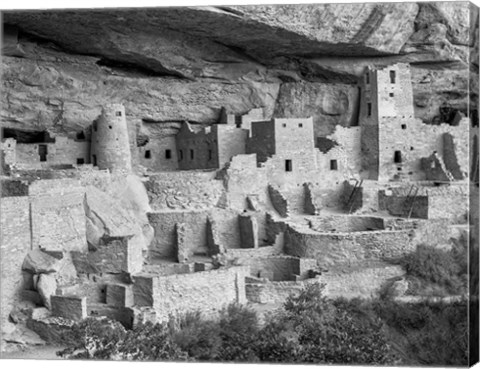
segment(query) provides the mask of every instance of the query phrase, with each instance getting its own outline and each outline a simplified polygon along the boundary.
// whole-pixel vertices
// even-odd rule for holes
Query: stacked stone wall
[[[159,320],[164,322],[171,314],[175,315],[191,311],[199,310],[207,316],[215,315],[222,307],[232,302],[245,303],[246,299],[244,281],[249,272],[247,267],[232,267],[188,274],[165,276],[156,276],[140,275],[134,277],[134,297],[136,306],[152,306],[156,312]]]

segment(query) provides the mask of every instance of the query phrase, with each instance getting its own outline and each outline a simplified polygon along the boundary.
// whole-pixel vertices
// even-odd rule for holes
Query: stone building
[[[102,113],[98,119],[93,123],[92,132],[91,160],[94,166],[97,166],[101,169],[120,170],[131,171],[131,155],[128,136],[128,131],[125,116],[125,110],[122,104],[109,104],[102,108]]]
[[[468,165],[464,158],[468,161],[468,119],[464,118],[459,121],[457,126],[446,124],[435,126],[424,124],[421,120],[414,118],[412,89],[410,69],[409,64],[396,64],[382,69],[367,68],[362,83],[362,92],[360,110],[360,117],[363,165],[367,178],[380,181],[395,180],[409,181],[424,180],[443,180],[450,176],[446,174],[436,178],[428,177],[422,164],[422,159],[438,153],[439,164],[443,167],[442,171],[456,171],[461,174],[451,176],[456,179],[463,179],[468,171]]]
[[[205,127],[196,132],[189,123],[185,122],[182,126],[176,137],[178,164],[179,170],[212,169],[216,169],[221,168],[232,159],[233,156],[245,153],[246,140],[248,136],[248,130],[236,127],[235,125],[223,124],[215,124],[210,127]]]

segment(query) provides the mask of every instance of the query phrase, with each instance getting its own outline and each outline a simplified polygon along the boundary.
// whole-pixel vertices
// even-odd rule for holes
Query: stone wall
[[[142,249],[133,241],[131,236],[118,236],[114,237],[103,237],[101,244],[97,245],[96,250],[87,253],[73,252],[72,254],[73,262],[78,273],[96,274],[99,273],[135,273],[141,271],[143,264]]]
[[[249,132],[248,130],[235,127],[237,126],[223,125],[213,125],[212,129],[218,140],[218,167],[222,168],[226,163],[230,162],[233,157],[237,155],[241,155],[246,153],[246,142]]]
[[[90,142],[84,140],[80,141],[71,139],[67,137],[59,136],[55,138],[55,142],[47,143],[36,143],[32,144],[16,143],[16,155],[15,164],[26,164],[30,166],[35,165],[40,166],[40,164],[49,165],[73,165],[90,163]],[[42,161],[39,153],[41,149],[40,146],[44,146],[46,150],[46,156],[44,161]]]
[[[18,300],[20,291],[23,289],[22,264],[26,255],[31,249],[31,238],[30,207],[28,197],[7,197],[0,200],[0,245],[1,253],[0,257],[1,263],[0,286],[1,293],[0,300],[0,324],[3,329],[6,326],[10,312],[15,304]]]
[[[264,122],[251,122],[251,132],[250,137],[247,141],[246,148],[246,154],[256,154],[258,164],[264,162],[270,157],[275,154],[276,146],[274,126],[274,121],[266,121]]]
[[[279,189],[269,184],[268,188],[269,196],[270,196],[270,200],[274,208],[280,216],[284,217],[288,217],[289,215],[289,209],[287,200],[279,190]]]
[[[318,279],[309,279],[311,280],[299,281],[300,282],[288,281],[274,282],[268,281],[250,282],[246,283],[246,294],[247,300],[254,303],[267,304],[283,304],[290,295],[297,296],[309,284],[318,283]]]
[[[332,268],[327,272],[322,273],[318,278],[318,282],[325,283],[324,295],[328,297],[335,298],[343,297],[344,298],[366,298],[375,296],[380,290],[383,284],[389,279],[402,276],[405,272],[400,266],[383,263],[379,263],[376,265],[365,265],[351,270],[345,271]]]
[[[148,194],[152,210],[157,211],[166,211],[186,209],[200,209],[211,208],[221,204],[225,201],[225,193],[222,181],[215,179],[215,172],[191,171],[181,171],[179,172],[164,172],[160,174],[151,175],[145,184]]]
[[[168,171],[173,171],[178,169],[178,153],[175,136],[171,135],[170,136],[154,137],[149,137],[149,142],[144,145],[145,146],[138,147],[139,163],[146,168],[153,172]]]
[[[397,216],[408,217],[411,208],[411,212],[410,216],[414,218],[428,219],[428,210],[430,205],[430,201],[429,197],[425,196],[416,196],[412,208],[412,198],[408,198],[405,196],[389,196],[385,195],[386,191],[382,190],[379,193],[379,206],[380,210],[386,210],[389,214]]]
[[[184,241],[186,246],[188,246],[188,254],[191,255],[194,253],[203,253],[207,252],[207,225],[206,225],[208,214],[206,211],[193,211],[185,212],[174,211],[170,212],[153,212],[148,214],[150,223],[154,230],[154,238],[149,248],[149,253],[152,258],[162,258],[176,260],[177,256],[176,236],[175,225],[181,223],[185,224]]]
[[[247,213],[243,213],[238,216],[241,245],[242,248],[258,248],[259,244],[258,231],[258,225],[256,217],[254,215]]]
[[[302,259],[295,257],[283,255],[273,256],[263,256],[258,255],[247,257],[245,255],[237,254],[237,262],[241,265],[245,265],[249,267],[251,276],[258,277],[265,277],[272,281],[294,281],[299,278],[303,279],[308,278],[308,271],[316,268],[316,260],[312,259]]]
[[[29,188],[31,207],[32,237],[32,248],[39,248],[49,251],[84,251],[87,249],[85,216],[84,204],[85,190],[78,181],[66,179],[64,180],[46,180],[36,181],[31,184]]]
[[[309,218],[309,222],[312,229],[319,232],[361,232],[385,229],[384,221],[383,218],[378,217],[360,216],[337,215],[333,216],[326,216]]]
[[[180,130],[176,136],[176,144],[178,152],[178,167],[182,170],[209,169],[214,169],[219,167],[218,156],[218,146],[219,142],[216,136],[212,131],[211,127],[203,127],[194,129],[189,123],[185,122],[181,126]]]
[[[338,232],[326,233],[316,232],[305,227],[295,227],[288,224],[285,234],[285,244],[284,249],[286,254],[300,257],[304,257],[316,259],[321,267],[328,268],[344,265],[354,264],[368,260],[379,260],[385,258],[393,258],[401,256],[414,250],[415,246],[411,239],[410,230],[386,230],[348,233],[336,233]]]
[[[207,316],[215,315],[223,306],[232,302],[246,303],[245,288],[245,277],[249,272],[247,267],[231,267],[208,271],[177,275],[165,276],[140,275],[134,276],[134,297],[136,306],[152,306],[156,312],[159,321],[165,321],[171,314],[175,315],[189,311],[199,310]]]

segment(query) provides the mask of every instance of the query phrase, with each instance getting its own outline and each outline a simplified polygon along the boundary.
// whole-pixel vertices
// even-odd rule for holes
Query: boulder
[[[51,310],[51,306],[50,297],[55,294],[57,288],[57,284],[55,276],[50,274],[40,274],[37,285],[37,289],[41,297],[44,304],[47,308]]]
[[[53,273],[58,271],[60,267],[60,263],[58,259],[55,258],[40,250],[31,250],[27,255],[24,260],[22,267],[22,270],[27,271],[33,274],[49,273]]]

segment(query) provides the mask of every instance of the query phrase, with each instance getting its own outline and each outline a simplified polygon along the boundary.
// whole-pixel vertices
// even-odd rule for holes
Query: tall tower
[[[359,119],[362,132],[362,155],[363,161],[362,166],[364,170],[368,171],[368,178],[378,180],[388,179],[392,174],[392,168],[395,167],[397,171],[401,169],[402,158],[406,153],[408,142],[404,139],[405,131],[414,119],[413,99],[410,68],[409,64],[400,63],[380,69],[368,68],[363,76],[360,104],[360,112]]]
[[[125,115],[125,110],[123,104],[108,104],[102,108],[102,113],[93,124],[92,130],[91,153],[91,162],[100,169],[131,171],[131,156],[127,125]]]

